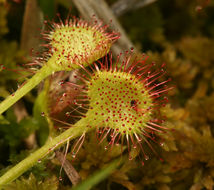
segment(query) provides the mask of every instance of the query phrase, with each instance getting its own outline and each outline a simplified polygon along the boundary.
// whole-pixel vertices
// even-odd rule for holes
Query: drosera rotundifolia
[[[141,152],[142,158],[142,164],[144,164],[144,160],[148,160],[149,157],[143,146],[146,144],[155,152],[150,142],[151,141],[161,144],[156,137],[159,133],[163,133],[169,130],[162,125],[162,119],[157,117],[158,110],[168,102],[165,94],[174,87],[168,87],[169,79],[159,82],[159,80],[165,73],[163,67],[157,70],[153,71],[154,64],[146,63],[147,56],[143,55],[137,57],[132,53],[127,52],[122,60],[120,54],[114,63],[111,53],[99,61],[95,62],[88,67],[81,65],[82,69],[75,75],[76,81],[75,83],[70,82],[64,83],[81,92],[73,99],[73,109],[66,113],[66,117],[79,117],[80,119],[63,133],[49,141],[42,147],[33,153],[6,173],[0,179],[0,186],[12,181],[21,175],[31,167],[42,159],[56,148],[73,139],[78,138],[72,149],[72,156],[75,157],[83,144],[85,137],[89,131],[96,131],[99,143],[108,138],[108,145],[104,149],[111,149],[114,145],[121,144],[127,146],[130,161],[132,158],[130,153],[132,149],[137,149]]]
[[[42,44],[45,46],[47,51],[42,54],[45,56],[37,58],[32,65],[38,64],[43,66],[39,69],[33,77],[29,79],[14,93],[0,103],[0,115],[26,94],[48,76],[57,71],[70,71],[77,68],[80,68],[79,65],[83,65],[86,66],[97,60],[107,54],[113,42],[119,38],[119,34],[108,29],[108,25],[104,25],[101,21],[97,21],[94,17],[90,23],[85,21],[81,19],[74,17],[68,16],[64,23],[60,18],[58,23],[49,21],[45,21],[45,23],[47,30],[42,32],[42,38],[48,43]]]
[[[135,56],[132,52],[127,51],[124,58],[119,58],[123,55],[121,53],[114,64],[113,62],[111,53],[102,60],[95,63],[87,68],[83,66],[81,72],[75,75],[77,83],[67,82],[66,84],[74,88],[79,94],[72,99],[73,107],[70,111],[66,112],[66,117],[71,118],[79,117],[85,124],[89,128],[95,128],[99,143],[101,143],[105,138],[109,140],[109,142],[105,149],[111,149],[112,146],[116,144],[124,144],[127,146],[130,160],[132,159],[131,152],[132,148],[138,148],[142,154],[143,160],[147,160],[149,157],[144,150],[143,145],[147,144],[151,148],[154,153],[156,153],[151,144],[150,141],[163,145],[163,142],[158,142],[155,136],[159,133],[164,133],[168,130],[163,125],[163,119],[158,113],[161,107],[166,105],[168,99],[166,96],[167,92],[174,87],[168,87],[167,83],[172,79],[169,79],[159,82],[160,78],[165,75],[164,64],[157,70],[154,63],[150,64],[146,62],[147,56],[143,55],[140,57]],[[83,133],[76,145],[74,147],[72,154],[75,157],[79,149],[78,144],[81,146],[83,142],[85,133]]]

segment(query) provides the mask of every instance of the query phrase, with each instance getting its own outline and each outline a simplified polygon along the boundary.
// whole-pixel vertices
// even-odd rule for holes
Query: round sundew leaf
[[[115,40],[119,38],[118,34],[114,32],[106,32],[107,26],[103,26],[99,23],[90,24],[85,21],[76,19],[67,19],[64,25],[61,21],[59,24],[53,23],[53,31],[46,35],[49,37],[44,36],[49,40],[49,56],[54,58],[54,65],[49,65],[56,70],[71,70],[75,68],[80,68],[80,65],[86,66],[92,63],[107,54],[112,44]]]
[[[110,127],[120,133],[131,134],[135,133],[139,131],[139,127],[145,127],[146,123],[151,119],[152,98],[149,96],[149,92],[139,80],[133,75],[121,72],[117,72],[103,71],[105,72],[100,72],[93,76],[90,82],[88,90],[88,96],[90,99],[90,107],[94,108],[88,111],[87,116],[90,116],[90,125],[95,126],[100,123],[106,127]]]
[[[148,145],[155,154],[155,151],[149,141],[152,141],[159,144],[157,137],[159,133],[164,133],[167,128],[162,125],[163,120],[159,115],[160,107],[165,105],[167,103],[167,99],[163,95],[173,87],[167,87],[166,83],[170,81],[170,79],[160,82],[157,81],[165,74],[163,68],[156,70],[150,69],[155,65],[145,63],[145,57],[133,57],[127,53],[121,62],[120,55],[115,63],[112,62],[112,53],[104,58],[103,61],[98,61],[89,68],[82,66],[83,70],[80,70],[79,73],[74,76],[78,82],[76,83],[70,83],[68,84],[81,93],[74,99],[74,106],[67,117],[81,118],[77,123],[81,122],[81,125],[85,125],[89,129],[96,129],[98,141],[103,142],[106,137],[108,142],[104,149],[107,149],[115,144],[120,144],[127,143],[127,147],[129,154],[129,160],[133,159],[132,148],[138,148],[143,155],[145,161],[150,158],[145,152],[143,146],[144,143]]]

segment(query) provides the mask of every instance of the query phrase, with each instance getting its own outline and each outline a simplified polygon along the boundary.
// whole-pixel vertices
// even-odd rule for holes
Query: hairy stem
[[[52,68],[49,66],[47,65],[51,65],[50,62],[54,60],[50,59],[47,64],[46,64],[30,79],[21,87],[18,90],[3,101],[0,104],[0,115],[10,107],[14,104],[31,90],[37,85],[44,79],[48,76],[53,72]]]
[[[55,148],[60,146],[61,145],[62,145],[69,140],[73,139],[81,135],[86,131],[92,130],[94,128],[87,128],[85,127],[86,125],[84,121],[84,119],[81,119],[73,126],[69,129],[64,132],[58,136],[50,140],[42,147],[36,151],[20,162],[8,171],[1,177],[0,178],[0,188],[1,190],[2,186],[11,182],[20,176],[29,169],[37,163],[49,153],[53,151]]]

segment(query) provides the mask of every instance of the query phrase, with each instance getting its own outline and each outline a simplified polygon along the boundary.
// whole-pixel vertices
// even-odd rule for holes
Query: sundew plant
[[[214,113],[213,80],[214,73],[213,64],[213,27],[209,22],[213,20],[214,4],[210,1],[185,1],[176,0],[172,2],[168,0],[149,1],[145,4],[140,1],[121,1],[99,0],[99,7],[92,1],[73,1],[72,9],[66,0],[56,1],[17,1],[1,0],[0,5],[0,151],[0,189],[8,190],[43,189],[116,189],[121,190],[166,189],[204,189],[213,190],[214,184],[213,117]],[[18,47],[35,39],[31,56]],[[119,32],[115,20],[109,17],[107,25],[96,16],[106,21],[108,10],[117,17],[123,31]],[[28,39],[25,31],[34,34],[37,21],[42,23],[37,32],[39,37],[32,36]],[[136,47],[126,49],[127,38]],[[50,19],[42,20],[41,14],[49,15]],[[92,10],[97,14],[86,17]],[[86,19],[80,18],[79,13]],[[26,34],[26,38],[19,38]]]
[[[145,143],[155,152],[148,139],[156,142],[155,133],[162,133],[166,128],[161,125],[159,120],[154,116],[154,112],[163,104],[165,99],[160,97],[171,88],[164,85],[170,80],[166,80],[158,83],[158,79],[164,74],[163,68],[152,73],[151,68],[155,64],[146,64],[144,54],[138,58],[131,55],[126,52],[123,59],[118,54],[117,62],[113,61],[112,54],[107,55],[112,42],[119,37],[117,33],[105,33],[107,26],[102,26],[102,23],[90,24],[82,20],[68,17],[63,23],[60,18],[60,23],[49,22],[50,30],[42,34],[44,38],[48,40],[47,46],[47,56],[43,57],[44,63],[37,73],[12,95],[1,103],[0,107],[2,112],[20,98],[43,79],[54,72],[63,70],[68,71],[81,68],[84,73],[80,71],[74,76],[77,80],[76,83],[69,83],[74,89],[79,88],[79,94],[74,100],[74,104],[78,106],[75,110],[77,111],[79,107],[86,110],[84,113],[79,112],[81,119],[60,135],[51,139],[42,147],[15,166],[0,178],[0,186],[15,179],[32,166],[57,147],[72,139],[80,136],[72,151],[73,158],[75,157],[84,141],[86,133],[92,130],[96,130],[100,143],[109,136],[110,138],[109,142],[105,149],[116,144],[126,145],[128,150],[129,160],[132,160],[131,149],[139,148],[144,160],[150,159],[143,147],[142,142]],[[72,111],[65,113],[72,118]],[[103,60],[96,62],[95,61],[104,56]]]
[[[164,73],[163,69],[151,72],[151,68],[154,64],[146,64],[143,55],[138,58],[128,54],[127,50],[124,60],[119,57],[123,54],[119,54],[115,64],[111,53],[109,59],[107,53],[111,44],[118,37],[115,33],[105,34],[105,27],[101,27],[101,24],[91,26],[86,22],[81,20],[66,18],[65,23],[60,20],[60,24],[54,23],[49,23],[54,29],[42,35],[50,41],[47,45],[48,51],[48,56],[43,59],[46,61],[40,70],[10,97],[1,103],[1,108],[7,107],[7,103],[10,104],[15,101],[16,96],[21,97],[22,90],[28,88],[29,83],[37,84],[41,79],[47,76],[43,72],[53,73],[53,71],[70,70],[77,68],[81,68],[85,73],[80,72],[75,76],[82,84],[77,81],[76,83],[68,83],[75,88],[80,88],[79,94],[74,100],[75,105],[80,106],[88,111],[84,113],[80,113],[81,119],[60,135],[52,139],[41,148],[14,167],[1,177],[0,185],[11,181],[20,175],[51,151],[60,145],[74,138],[81,136],[74,147],[72,154],[75,157],[83,142],[87,132],[93,130],[98,131],[98,137],[101,143],[105,137],[110,136],[109,146],[113,146],[116,143],[126,143],[128,147],[129,160],[132,159],[130,152],[132,147],[135,148],[139,147],[145,160],[149,158],[142,146],[142,142],[146,142],[150,148],[154,151],[147,138],[149,138],[155,141],[154,133],[159,132],[166,128],[160,125],[157,118],[153,118],[154,111],[159,108],[164,100],[159,98],[163,93],[167,92],[170,88],[163,86],[168,80],[154,84]],[[99,58],[105,55],[102,61],[94,62]],[[66,115],[72,116],[68,111]]]

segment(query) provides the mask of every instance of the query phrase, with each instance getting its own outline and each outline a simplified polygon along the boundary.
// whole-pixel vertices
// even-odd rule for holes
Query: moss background
[[[132,190],[170,190],[184,190],[189,189],[193,190],[214,189],[214,0],[159,0],[148,6],[126,13],[118,18],[130,38],[139,49],[149,55],[149,62],[155,61],[158,65],[166,62],[167,75],[172,78],[171,84],[175,86],[174,90],[169,93],[169,103],[161,111],[166,118],[164,125],[173,130],[166,135],[162,135],[164,142],[163,147],[153,144],[158,154],[165,161],[161,162],[155,154],[142,166],[136,152],[136,159],[131,161],[126,160],[115,172],[92,188],[96,190],[108,190],[112,189],[123,190],[127,189]],[[0,175],[44,143],[48,134],[48,127],[52,122],[47,122],[45,118],[41,116],[41,101],[48,97],[37,96],[37,89],[34,89],[15,106],[7,111],[0,119]],[[22,71],[22,65],[29,61],[29,51],[21,49],[21,41],[23,17],[26,2],[21,0],[0,0],[0,101],[16,90],[18,85],[25,80],[26,71]],[[23,177],[5,188],[6,190],[19,189],[71,189],[71,184],[63,171],[62,173],[63,181],[58,181],[60,165],[56,158],[48,158],[25,173]],[[111,152],[105,151],[102,145],[98,148],[94,140],[94,133],[88,135],[75,161],[68,152],[67,159],[73,160],[73,164],[83,179],[87,178],[96,171],[109,164],[112,160],[120,155],[120,147],[114,147]],[[72,6],[71,14],[79,15],[73,4],[66,0],[46,1],[38,0],[42,13],[52,18],[58,11],[63,16],[67,15],[69,7]],[[34,135],[34,144],[29,144],[31,135]],[[111,5],[115,1],[109,0],[107,2]],[[38,44],[38,38],[32,36],[35,40]]]

